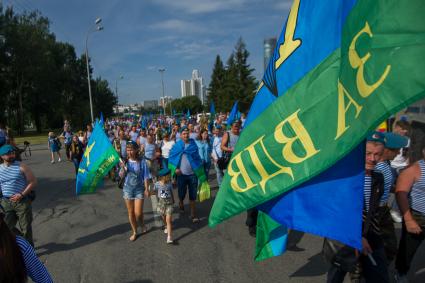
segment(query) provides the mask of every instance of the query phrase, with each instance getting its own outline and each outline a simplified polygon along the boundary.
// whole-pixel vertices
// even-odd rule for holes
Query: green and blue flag
[[[105,133],[103,127],[103,117],[101,120],[97,120],[92,134],[90,137],[78,170],[76,185],[76,195],[94,193],[99,186],[103,183],[103,178],[119,161],[119,155],[113,147]]]
[[[276,223],[283,226],[278,229],[272,225],[263,225],[268,218],[259,217],[259,226],[263,232],[270,235],[257,242],[257,260],[280,254],[285,249],[286,227],[338,240],[356,248],[361,248],[361,212],[363,204],[364,160],[364,146],[363,141],[369,130],[374,129],[384,119],[415,101],[425,96],[425,25],[421,17],[425,10],[425,2],[418,0],[407,1],[381,0],[372,1],[360,0],[334,1],[295,0],[271,60],[250,110],[244,129],[238,142],[212,209],[209,220],[210,226],[214,226],[226,219],[250,208],[257,207]]]

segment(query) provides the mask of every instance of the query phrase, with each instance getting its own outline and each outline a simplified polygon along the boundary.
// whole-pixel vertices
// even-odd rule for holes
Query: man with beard
[[[15,227],[16,223],[19,223],[20,230],[26,240],[33,246],[32,227],[32,209],[31,200],[29,196],[30,193],[36,185],[37,181],[29,167],[21,162],[17,161],[14,149],[11,145],[6,144],[0,147],[0,155],[4,162],[4,163],[0,165],[0,177],[1,205],[4,209],[5,215],[4,221],[12,231]]]

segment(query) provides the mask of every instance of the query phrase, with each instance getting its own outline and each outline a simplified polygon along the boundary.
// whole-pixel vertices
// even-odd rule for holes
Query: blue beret
[[[385,147],[391,149],[398,149],[406,147],[408,143],[408,139],[405,137],[394,133],[389,132],[385,133]]]
[[[384,133],[376,131],[374,131],[370,133],[367,138],[367,141],[378,142],[384,144],[385,144],[385,137]]]
[[[166,168],[161,169],[158,173],[158,176],[165,176],[169,174],[170,173],[170,169]]]
[[[0,147],[0,155],[5,155],[9,153],[14,151],[15,150],[10,144],[6,144]]]

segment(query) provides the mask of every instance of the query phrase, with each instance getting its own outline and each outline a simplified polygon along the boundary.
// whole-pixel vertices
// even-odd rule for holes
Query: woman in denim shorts
[[[130,241],[134,241],[137,237],[137,230],[139,223],[142,229],[142,234],[146,232],[147,228],[144,226],[143,213],[143,204],[145,195],[147,196],[147,191],[148,181],[150,178],[149,170],[144,159],[139,157],[137,143],[133,141],[127,141],[126,149],[128,160],[126,164],[121,164],[120,176],[125,178],[123,189],[123,197],[125,201],[132,230]]]

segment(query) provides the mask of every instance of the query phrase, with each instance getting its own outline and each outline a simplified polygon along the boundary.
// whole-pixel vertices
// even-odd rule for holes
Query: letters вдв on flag
[[[292,14],[287,23],[295,26],[294,33],[285,34],[285,45],[275,63],[276,76],[269,79],[274,83],[260,86],[259,95],[267,88],[271,94],[278,95],[285,92],[253,120],[242,133],[210,215],[209,223],[212,227],[227,218],[262,203],[290,190],[326,170],[351,151],[363,140],[369,130],[375,127],[386,117],[425,95],[425,26],[421,16],[425,10],[425,2],[419,0],[406,2],[390,0],[370,1],[358,0],[351,9],[343,9],[340,16],[341,25],[331,30],[321,29],[321,36],[337,32],[342,33],[340,45],[330,49],[330,53],[298,79],[287,76],[283,81],[277,80],[279,71],[284,71],[286,59],[291,60],[303,55],[299,46],[307,43],[298,33],[307,32],[308,27],[304,30],[297,30],[297,17]],[[294,8],[298,2],[299,12],[303,11],[303,5],[309,4],[305,11],[314,12],[326,11],[338,6],[327,1],[294,1]],[[264,94],[264,100],[274,101],[272,95]],[[320,22],[310,22],[310,25],[320,25]],[[351,1],[341,1],[348,6]],[[255,100],[262,98],[258,95]]]
[[[82,194],[93,193],[102,181],[104,176],[119,162],[119,156],[108,139],[103,129],[103,118],[101,121],[97,121],[92,134],[89,140],[78,171],[76,186],[76,195]]]

